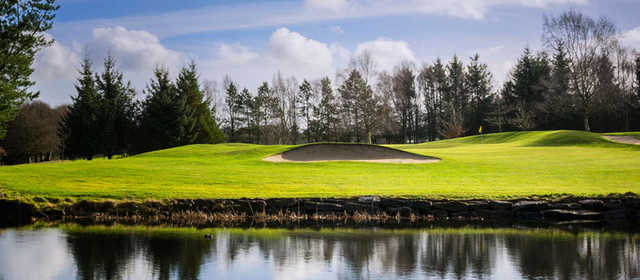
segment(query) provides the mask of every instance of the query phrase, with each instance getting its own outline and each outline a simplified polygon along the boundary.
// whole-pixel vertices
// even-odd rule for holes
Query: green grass
[[[210,228],[155,226],[144,226],[138,225],[132,226],[116,224],[112,225],[91,225],[87,226],[65,223],[63,224],[38,224],[21,227],[20,230],[35,230],[57,228],[67,233],[87,235],[136,235],[149,237],[170,239],[174,238],[202,240],[205,234],[219,235],[224,234],[262,239],[278,240],[288,236],[309,238],[330,236],[348,238],[354,237],[361,238],[382,237],[387,236],[410,235],[425,233],[432,235],[501,235],[526,236],[530,238],[549,239],[563,239],[567,240],[588,237],[621,240],[640,240],[640,234],[613,230],[605,232],[586,230],[569,231],[557,228],[528,228],[524,227],[514,228],[507,227],[499,228],[470,226],[456,227],[403,228],[390,229],[386,228],[350,228],[346,227],[328,228],[296,228],[292,229],[282,228],[222,228],[218,227]]]
[[[630,192],[640,193],[640,146],[614,143],[603,139],[599,134],[576,131],[546,131],[490,134],[414,145],[391,145],[402,150],[441,158],[442,162],[427,164],[395,164],[347,162],[301,163],[277,163],[261,161],[266,156],[287,150],[293,146],[268,146],[244,144],[194,145],[153,152],[132,157],[112,160],[99,159],[90,161],[83,160],[0,167],[0,190],[9,196],[105,199],[228,198],[317,197],[346,197],[366,195],[437,198],[509,198],[548,195],[567,195],[588,196]]]

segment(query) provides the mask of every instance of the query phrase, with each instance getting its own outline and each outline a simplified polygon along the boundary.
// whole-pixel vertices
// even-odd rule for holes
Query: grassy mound
[[[265,162],[262,158],[289,150],[295,146],[270,146],[243,144],[193,145],[158,151],[121,159],[109,160],[99,159],[0,167],[0,191],[7,196],[104,199],[187,198],[295,197],[344,197],[366,195],[441,198],[499,198],[562,194],[581,195],[605,195],[611,193],[640,192],[640,147],[615,143],[602,139],[599,134],[574,131],[545,131],[490,134],[414,145],[390,145],[395,148],[443,159],[437,164],[414,165],[356,162],[321,162],[304,164]]]

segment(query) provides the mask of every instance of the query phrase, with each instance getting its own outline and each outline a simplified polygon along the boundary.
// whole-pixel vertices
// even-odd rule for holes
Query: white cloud
[[[586,4],[589,0],[409,0],[399,4],[396,3],[396,9],[400,10],[411,11],[411,6],[417,12],[428,14],[439,14],[462,18],[481,19],[485,18],[492,8],[500,6],[520,6],[527,7],[544,8],[549,6],[567,4]],[[389,2],[387,2],[390,6],[393,9]]]
[[[167,66],[181,65],[184,61],[184,55],[178,52],[165,48],[159,41],[158,37],[146,31],[138,30],[129,30],[121,26],[116,27],[98,28],[93,30],[92,39],[87,45],[87,49],[91,56],[95,58],[100,58],[109,53],[115,57],[121,70],[141,71],[148,72],[152,71],[156,65],[169,65]]]
[[[620,34],[619,38],[622,43],[626,46],[637,49],[640,49],[640,26],[634,28]]]
[[[333,58],[332,53],[327,44],[307,38],[296,32],[292,32],[286,28],[278,28],[271,36],[268,47],[267,58],[278,68],[292,74],[299,73],[307,73],[314,76],[318,76],[328,73],[333,70]]]
[[[80,58],[79,54],[60,43],[56,41],[50,46],[39,51],[37,55],[33,66],[34,72],[31,77],[36,83],[33,89],[41,91],[40,99],[55,105],[61,104],[61,100],[66,100],[75,92],[73,82],[77,75],[80,64]],[[47,38],[51,38],[50,34],[46,34]]]
[[[360,55],[365,51],[371,54],[376,63],[377,69],[390,71],[402,61],[419,62],[414,52],[406,41],[383,38],[359,43],[352,49],[348,49],[337,43],[329,43],[315,40],[283,27],[277,29],[267,38],[263,38],[267,43],[265,48],[256,50],[238,43],[220,42],[210,45],[204,56],[196,58],[202,80],[220,80],[226,75],[237,81],[241,87],[246,87],[253,91],[263,81],[270,81],[274,73],[280,70],[285,77],[294,76],[300,80],[304,79],[313,80],[326,76],[333,77],[336,71],[344,68],[352,57]],[[184,65],[186,54],[166,48],[155,35],[147,31],[131,30],[121,27],[97,28],[84,47],[79,43],[73,43],[75,49],[87,50],[92,55],[94,63],[94,71],[101,71],[102,58],[108,51],[116,58],[118,69],[124,73],[125,79],[131,80],[139,95],[152,76],[154,65],[161,64],[167,65],[174,77],[179,67]],[[57,43],[41,53],[36,63],[35,79],[43,100],[54,105],[70,102],[68,96],[76,94],[73,86],[79,66],[80,51],[71,49],[61,44]],[[519,49],[499,45],[478,50],[482,59],[487,62],[497,81],[502,81],[513,64],[510,59],[517,56]],[[427,62],[432,62],[429,58],[421,57]]]
[[[73,267],[73,262],[70,255],[63,236],[54,229],[46,229],[44,230],[25,231],[15,230],[5,230],[0,236],[0,275],[0,279],[23,279],[27,280],[34,279],[57,279],[69,277],[64,273],[70,271]]]
[[[79,65],[80,60],[77,54],[73,51],[58,42],[54,42],[52,45],[43,49],[37,54],[34,66],[34,75],[43,80],[54,80],[72,77],[78,72],[76,70]],[[53,38],[48,34],[44,35],[49,39]]]
[[[393,69],[393,67],[404,61],[416,62],[416,59],[414,53],[409,47],[408,43],[404,41],[395,41],[388,39],[380,38],[373,41],[364,42],[357,45],[355,52],[355,57],[365,52],[369,52],[376,63],[379,70],[385,70],[389,71]]]
[[[337,43],[332,43],[329,47],[334,59],[334,64],[337,65],[342,65],[347,63],[351,57],[351,52]]]
[[[247,47],[237,44],[231,44],[221,43],[217,45],[217,54],[221,61],[233,65],[239,65],[246,64],[258,58],[258,54],[251,51]]]
[[[162,38],[211,31],[230,30],[271,26],[279,26],[311,22],[409,14],[417,14],[440,15],[469,19],[484,19],[493,8],[504,6],[547,8],[560,5],[578,5],[587,4],[589,0],[307,0],[303,3],[286,1],[278,2],[259,2],[210,6],[187,10],[140,16],[129,16],[116,18],[61,22],[56,23],[55,28],[58,34],[68,37],[72,37],[89,32],[97,27],[121,25],[129,29],[146,30]]]
[[[344,11],[348,4],[348,0],[305,0],[305,5],[309,8],[314,9],[318,9],[329,10],[335,12],[339,12]]]
[[[103,58],[109,53],[115,58],[117,70],[125,73],[125,79],[131,80],[135,89],[139,92],[145,87],[157,65],[166,65],[174,76],[179,68],[185,63],[187,55],[164,47],[156,36],[150,32],[138,30],[129,30],[120,26],[104,28],[95,28],[92,32],[91,38],[83,44],[76,41],[71,42],[72,48],[56,42],[51,46],[40,51],[37,56],[34,65],[35,70],[32,77],[36,84],[34,88],[41,92],[40,99],[53,105],[57,105],[70,102],[69,97],[76,94],[74,83],[80,67],[80,58],[86,54],[93,61],[93,71],[101,71]]]

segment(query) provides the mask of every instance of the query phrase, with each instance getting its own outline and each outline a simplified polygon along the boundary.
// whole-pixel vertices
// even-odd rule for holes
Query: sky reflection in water
[[[96,227],[62,226],[58,228],[10,229],[0,231],[0,280],[25,279],[323,279],[523,279],[627,279],[640,278],[640,234],[627,233],[580,232],[574,233],[558,230],[475,229],[471,228],[456,229],[390,230],[371,229],[303,230],[269,229],[212,229],[204,230],[132,227]],[[208,240],[203,237],[206,232],[214,232],[213,239]]]

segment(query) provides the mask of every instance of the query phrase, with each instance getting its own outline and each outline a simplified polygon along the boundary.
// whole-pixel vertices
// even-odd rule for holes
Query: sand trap
[[[381,163],[431,163],[440,161],[440,159],[434,157],[424,156],[382,146],[361,144],[310,144],[264,158],[264,160],[274,162],[317,162],[340,161],[376,162]]]
[[[633,136],[614,136],[608,135],[610,136],[603,136],[604,138],[609,140],[611,141],[623,143],[636,145],[640,145],[640,139]]]

